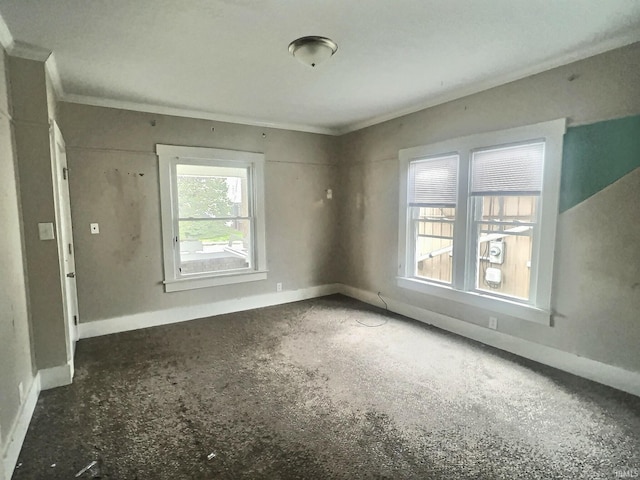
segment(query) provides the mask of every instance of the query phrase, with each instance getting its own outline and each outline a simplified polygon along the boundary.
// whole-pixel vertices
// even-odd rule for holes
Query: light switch
[[[99,234],[99,224],[97,223],[92,223],[91,222],[90,227],[91,234]]]
[[[333,195],[332,189],[327,189],[326,192],[326,198],[328,199],[332,199]]]
[[[55,239],[53,223],[49,222],[50,223],[38,223],[39,235],[39,240],[51,240]]]

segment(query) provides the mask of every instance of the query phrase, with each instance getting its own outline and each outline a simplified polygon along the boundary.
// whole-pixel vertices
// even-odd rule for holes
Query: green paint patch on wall
[[[563,158],[559,210],[563,212],[585,200],[640,166],[640,115],[569,128],[564,138]]]

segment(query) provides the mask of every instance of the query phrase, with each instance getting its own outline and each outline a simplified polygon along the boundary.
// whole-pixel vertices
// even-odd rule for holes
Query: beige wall
[[[440,140],[567,117],[569,126],[640,113],[640,43],[483,92],[358,131],[340,138],[343,172],[342,189],[349,192],[340,219],[344,244],[342,280],[346,284],[385,295],[394,299],[485,326],[488,322],[488,312],[452,304],[439,298],[423,296],[397,287],[395,277],[397,266],[399,184],[397,152],[403,148],[432,143]],[[552,327],[500,316],[498,331],[634,371],[640,371],[640,292],[639,288],[640,254],[637,244],[640,233],[639,220],[640,186],[638,172],[614,184],[583,203],[560,215],[556,250],[553,306],[557,312]]]
[[[49,143],[49,118],[58,118],[67,145],[81,322],[86,322],[273,292],[278,281],[288,290],[339,282],[484,326],[489,314],[396,287],[398,223],[398,150],[454,137],[567,117],[570,126],[640,113],[640,45],[633,45],[340,137],[327,136],[63,103],[57,104],[42,62],[0,56],[0,160],[4,169],[0,179],[0,307],[0,455],[21,408],[18,384],[29,390],[35,370],[63,365],[66,361],[64,324],[56,242],[39,240],[37,222],[55,222]],[[634,371],[640,371],[640,248],[640,169],[559,216],[553,295],[554,325],[549,327],[500,316],[499,331]],[[165,294],[163,286],[156,143],[217,147],[266,153],[266,223],[269,277],[266,281]],[[91,222],[100,222],[101,235],[89,235]],[[325,189],[333,188],[334,200],[325,199]]]
[[[640,113],[640,72],[632,67],[640,62],[640,45],[627,47],[339,137],[333,137],[64,103],[59,104],[59,120],[68,148],[81,322],[86,322],[276,291],[274,283],[282,281],[285,289],[296,289],[338,281],[486,327],[489,313],[401,289],[396,286],[398,226],[398,150],[459,136],[567,117],[569,126]],[[156,143],[204,146],[264,152],[267,158],[266,177],[267,233],[269,276],[268,281],[172,293],[163,292],[158,179],[154,147]],[[638,233],[631,201],[618,207],[615,214],[630,221],[614,222],[619,234],[613,240],[602,235],[602,228],[585,229],[585,223],[597,209],[608,209],[629,187],[619,182],[560,216],[553,295],[556,314],[552,327],[501,316],[498,331],[631,370],[640,371],[638,312],[640,307],[628,265],[640,265],[637,255],[624,243]],[[609,251],[607,281],[602,283],[590,253]],[[100,222],[100,235],[89,235],[91,222]],[[334,201],[324,199],[325,188],[334,188]]]
[[[282,282],[285,291],[337,282],[334,246],[337,236],[335,221],[339,199],[325,200],[325,189],[334,188],[338,175],[335,139],[327,136],[80,105],[61,102],[58,107],[60,127],[65,138],[70,172],[71,205],[74,233],[80,321],[87,322],[195,304],[202,304],[276,291],[276,282]],[[154,152],[157,143],[265,152],[265,186],[268,280],[241,284],[169,293],[164,293],[157,157]],[[100,223],[100,235],[90,235],[89,223]]]
[[[7,59],[4,52],[0,47],[0,158],[2,174],[0,176],[0,348],[1,355],[0,368],[0,446],[0,478],[2,474],[2,459],[9,437],[22,406],[17,385],[22,384],[26,395],[34,379],[32,361],[26,283],[20,208],[19,203],[19,191],[10,117],[10,106],[7,76]]]
[[[47,89],[44,63],[10,56],[10,76],[12,92],[15,141],[20,182],[21,202],[23,217],[34,350],[37,369],[42,369],[65,365],[67,360],[61,286],[57,244],[55,240],[39,240],[38,223],[55,223],[55,213],[51,165]]]

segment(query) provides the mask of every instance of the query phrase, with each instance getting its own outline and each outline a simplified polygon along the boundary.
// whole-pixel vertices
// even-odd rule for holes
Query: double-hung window
[[[549,324],[552,273],[563,135],[565,128],[564,119],[535,125],[453,139],[435,144],[400,150],[401,183],[400,214],[399,272],[398,281],[400,286],[494,312]]]
[[[264,221],[264,154],[208,148],[157,145],[156,150],[159,158],[165,283],[166,292],[266,279],[266,267]]]
[[[417,159],[409,163],[409,187],[408,209],[410,236],[413,240],[413,245],[409,252],[412,274],[419,278],[451,285],[452,279],[454,228],[456,214],[459,154],[446,155]]]

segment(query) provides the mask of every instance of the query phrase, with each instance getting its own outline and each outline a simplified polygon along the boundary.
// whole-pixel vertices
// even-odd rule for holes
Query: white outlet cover
[[[91,222],[90,227],[91,234],[99,234],[99,224],[97,223],[92,223]]]
[[[494,329],[494,330],[497,329],[497,317],[489,317],[489,328]]]

